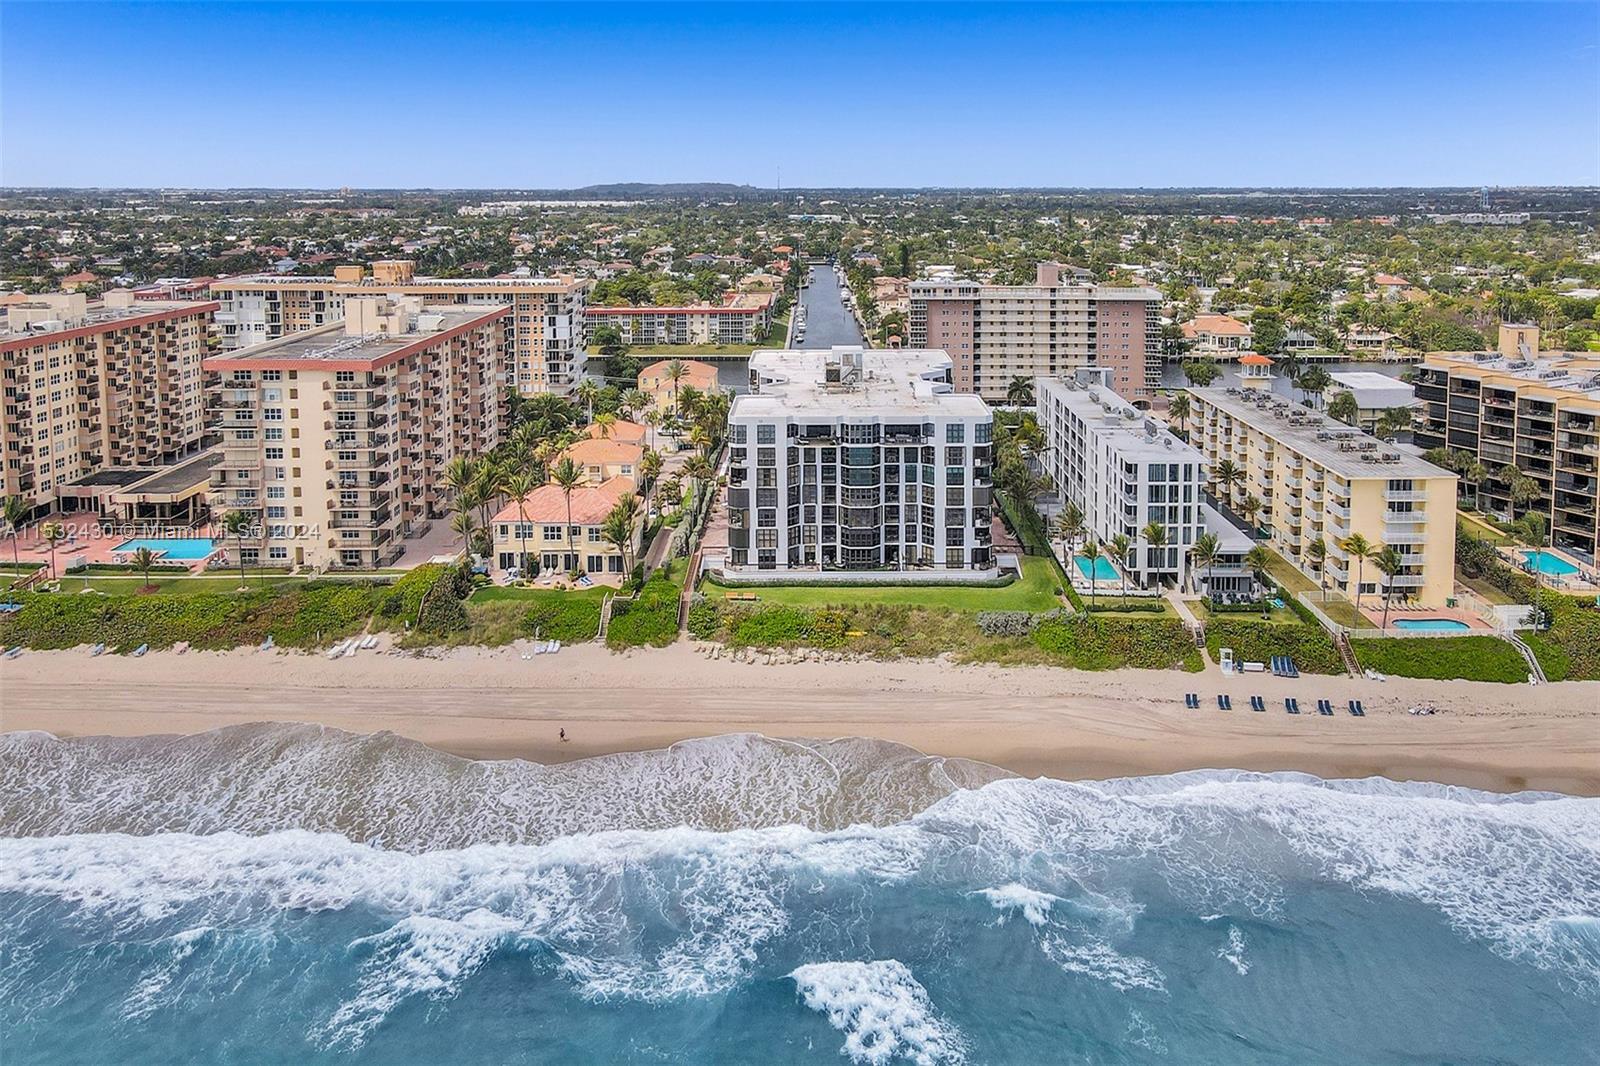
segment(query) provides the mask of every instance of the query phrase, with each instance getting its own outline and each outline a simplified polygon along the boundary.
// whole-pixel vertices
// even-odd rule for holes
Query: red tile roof
[[[628,478],[616,477],[596,486],[581,486],[574,488],[571,497],[571,524],[583,526],[600,525],[623,497],[632,494],[632,483]],[[561,486],[552,483],[540,487],[525,497],[522,506],[514,499],[495,516],[494,523],[521,522],[566,524],[569,504]]]

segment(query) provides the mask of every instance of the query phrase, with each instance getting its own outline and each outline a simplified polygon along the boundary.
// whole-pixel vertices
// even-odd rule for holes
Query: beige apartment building
[[[753,345],[763,341],[772,329],[775,298],[772,293],[730,293],[720,304],[704,303],[678,307],[656,306],[588,306],[585,310],[586,327],[591,337],[594,329],[604,325],[616,326],[624,343],[642,345]]]
[[[502,430],[501,381],[508,356],[513,314],[511,306],[424,305],[418,297],[361,296],[342,300],[343,320],[207,359],[205,366],[214,376],[214,405],[222,438],[222,460],[212,474],[213,507],[250,512],[259,518],[254,536],[242,547],[246,563],[369,570],[401,555],[403,538],[446,513],[450,502],[441,475],[453,457],[483,455],[498,444]]]
[[[1245,473],[1245,483],[1233,492],[1235,504],[1249,493],[1263,503],[1258,522],[1270,531],[1271,545],[1314,580],[1321,580],[1305,551],[1319,537],[1326,544],[1328,586],[1354,599],[1358,569],[1343,544],[1358,532],[1376,549],[1392,544],[1404,559],[1404,568],[1390,581],[1369,560],[1361,571],[1362,594],[1380,596],[1392,582],[1396,602],[1410,600],[1422,606],[1444,606],[1454,588],[1456,475],[1421,459],[1412,451],[1387,443],[1263,390],[1189,389],[1193,443],[1200,449],[1213,476],[1221,460],[1230,459]]]
[[[1509,517],[1535,512],[1545,515],[1552,545],[1594,560],[1600,540],[1600,356],[1538,352],[1537,328],[1513,325],[1502,328],[1500,351],[1481,353],[1429,353],[1418,368],[1414,389],[1422,408],[1414,430],[1415,443],[1424,448],[1442,447],[1475,455],[1490,476],[1476,486],[1482,508]],[[1510,499],[1508,483],[1497,475],[1511,465],[1539,486],[1536,499],[1518,502]]]
[[[370,273],[359,266],[339,266],[332,276],[254,275],[220,279],[210,289],[221,307],[215,316],[221,349],[234,350],[342,320],[344,300],[352,296],[391,294],[417,296],[430,305],[510,305],[513,315],[509,337],[511,346],[504,384],[527,396],[545,392],[570,396],[584,375],[584,305],[588,282],[572,278],[443,278],[417,277],[411,260],[374,261]]]
[[[205,430],[202,367],[210,321],[217,303],[135,300],[130,292],[113,291],[92,303],[81,293],[29,296],[6,304],[0,332],[0,379],[3,383],[3,405],[0,409],[0,452],[4,457],[0,495],[19,495],[39,509],[55,506],[65,484],[106,467],[155,467],[199,451]]]
[[[1040,263],[1032,286],[1003,286],[956,279],[919,281],[910,285],[907,348],[946,350],[954,361],[954,384],[957,391],[975,393],[992,402],[1005,402],[1007,388],[1015,378],[1061,377],[1089,365],[1109,368],[1112,389],[1127,399],[1146,404],[1159,386],[1162,367],[1159,313],[1160,294],[1153,289],[1111,287],[1064,280],[1061,264]]]

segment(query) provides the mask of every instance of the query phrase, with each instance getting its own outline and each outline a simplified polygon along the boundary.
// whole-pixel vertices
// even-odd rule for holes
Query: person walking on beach
[[[564,743],[568,740],[564,727],[559,729],[559,737],[560,741]]]

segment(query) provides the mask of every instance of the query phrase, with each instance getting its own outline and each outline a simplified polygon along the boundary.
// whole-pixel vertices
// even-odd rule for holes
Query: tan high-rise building
[[[0,409],[0,453],[4,456],[0,495],[19,495],[38,509],[56,504],[63,484],[106,467],[153,467],[200,450],[205,427],[202,364],[214,303],[135,300],[130,292],[112,291],[99,302],[88,302],[82,293],[42,295],[7,304],[0,332],[0,377],[3,381],[3,405]]]
[[[402,553],[402,540],[427,520],[444,518],[448,504],[441,475],[454,457],[483,455],[498,444],[503,428],[501,394],[513,316],[511,306],[425,306],[418,297],[359,296],[342,300],[343,320],[207,359],[206,370],[212,372],[223,456],[212,477],[213,507],[250,512],[261,520],[243,549],[246,563],[360,569],[382,566]]]
[[[524,396],[547,392],[570,397],[584,371],[584,305],[588,282],[571,278],[433,278],[416,276],[410,259],[373,262],[370,274],[358,266],[338,266],[332,276],[250,275],[217,280],[210,290],[221,306],[216,317],[220,348],[233,350],[341,320],[347,297],[380,294],[414,295],[433,305],[510,305],[513,312],[506,383]]]
[[[1456,475],[1425,461],[1412,453],[1266,392],[1213,388],[1189,390],[1191,435],[1213,476],[1222,460],[1230,460],[1244,472],[1246,482],[1233,491],[1236,505],[1248,494],[1262,502],[1258,523],[1269,530],[1272,546],[1315,580],[1320,580],[1306,550],[1319,537],[1327,548],[1327,585],[1355,599],[1358,569],[1343,544],[1359,532],[1374,549],[1393,545],[1404,561],[1401,569],[1391,580],[1368,561],[1359,571],[1363,595],[1379,594],[1392,583],[1396,602],[1411,600],[1428,607],[1444,606],[1454,588]]]
[[[1551,545],[1593,559],[1600,544],[1600,357],[1584,353],[1537,353],[1537,327],[1502,327],[1501,352],[1428,354],[1417,369],[1415,393],[1422,406],[1413,438],[1423,448],[1443,447],[1475,456],[1488,475],[1475,486],[1481,508],[1510,517],[1535,512],[1546,516]],[[1508,465],[1538,486],[1532,499],[1511,498],[1513,480],[1503,476]],[[1533,330],[1533,337],[1516,338],[1515,332]]]
[[[1147,401],[1159,385],[1162,367],[1159,314],[1160,294],[1153,289],[1112,287],[1064,279],[1061,264],[1040,263],[1033,286],[992,285],[960,280],[918,281],[910,286],[907,346],[914,349],[940,349],[949,353],[955,365],[954,382],[957,391],[975,393],[992,402],[1004,402],[1010,383],[1019,378],[1031,383],[1036,377],[1063,377],[1082,367],[1101,366],[1111,371],[1111,386],[1119,395],[1137,402]]]

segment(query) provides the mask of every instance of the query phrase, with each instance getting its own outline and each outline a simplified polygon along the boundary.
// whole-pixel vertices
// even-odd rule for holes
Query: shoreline
[[[591,644],[524,661],[516,648],[466,648],[425,655],[362,654],[332,661],[321,655],[247,650],[90,657],[85,650],[29,653],[0,663],[0,729],[43,730],[63,737],[190,734],[244,722],[314,722],[358,734],[388,730],[448,753],[476,759],[520,758],[545,763],[666,747],[683,739],[732,733],[758,733],[775,738],[869,737],[901,743],[931,755],[973,759],[1028,777],[1082,780],[1205,769],[1290,770],[1328,778],[1384,777],[1399,781],[1429,781],[1503,792],[1532,789],[1600,796],[1600,681],[1536,686],[1393,678],[1383,683],[1340,676],[1285,678],[1132,670],[1088,672],[1048,667],[959,666],[942,660],[741,662],[683,643],[617,655]],[[1352,718],[1343,708],[1348,697],[1364,700],[1366,718]],[[1440,709],[1434,716],[1410,716],[1405,709],[1425,701]],[[1318,697],[1335,701],[1333,718],[1315,713]],[[1267,714],[1247,709],[1252,693],[1268,700]],[[1185,709],[1183,693],[1200,693],[1202,709]],[[1285,714],[1282,699],[1298,697],[1302,714]],[[1215,695],[1231,694],[1234,710],[1216,710]]]

